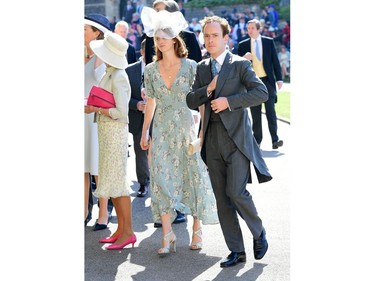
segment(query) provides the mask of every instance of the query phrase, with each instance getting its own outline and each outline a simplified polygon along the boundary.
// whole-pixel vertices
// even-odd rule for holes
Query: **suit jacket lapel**
[[[140,77],[142,74],[142,67],[141,63],[138,63],[136,70],[137,69],[136,75],[138,75],[135,77]]]
[[[136,69],[134,70],[136,70],[134,74],[132,75],[135,75],[135,81],[141,81],[141,83],[139,83],[139,89],[141,88],[142,80],[142,66],[141,64],[142,62],[138,63],[137,64]]]
[[[219,97],[220,96],[220,92],[222,88],[225,83],[226,77],[228,77],[230,72],[231,65],[230,65],[232,61],[232,54],[229,52],[228,52],[225,58],[222,66],[220,70],[215,91],[215,97]]]
[[[201,76],[202,81],[202,85],[207,85],[212,81],[213,77],[212,78],[211,64],[211,60],[209,59],[208,58],[207,63],[203,64],[202,65],[202,73],[203,75]]]

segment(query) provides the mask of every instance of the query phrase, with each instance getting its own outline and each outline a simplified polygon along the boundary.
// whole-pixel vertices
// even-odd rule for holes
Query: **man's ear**
[[[225,42],[228,43],[229,39],[229,35],[227,33],[224,37]]]

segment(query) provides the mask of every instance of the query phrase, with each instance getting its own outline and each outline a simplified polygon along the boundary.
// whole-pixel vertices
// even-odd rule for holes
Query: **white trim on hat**
[[[101,31],[105,34],[106,34],[111,31],[107,29],[107,28],[100,24],[94,21],[88,19],[84,19],[84,24],[85,24],[93,26]]]

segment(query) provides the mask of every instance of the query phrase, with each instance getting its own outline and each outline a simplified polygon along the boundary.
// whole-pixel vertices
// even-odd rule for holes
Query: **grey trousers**
[[[240,252],[245,251],[244,246],[243,238],[238,218],[238,213],[244,219],[254,238],[258,238],[262,230],[262,222],[258,214],[251,195],[246,189],[247,181],[250,171],[250,160],[243,155],[229,136],[221,121],[210,121],[206,136],[205,145],[208,169],[213,189],[217,203],[218,215],[223,234],[227,245],[230,251],[235,252]]]

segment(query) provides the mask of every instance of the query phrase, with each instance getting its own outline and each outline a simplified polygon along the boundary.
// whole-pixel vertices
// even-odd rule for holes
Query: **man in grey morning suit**
[[[265,182],[272,179],[260,150],[252,134],[251,124],[248,107],[260,104],[266,101],[269,95],[265,86],[252,70],[250,62],[226,50],[226,44],[229,39],[230,26],[226,20],[216,16],[205,18],[202,22],[205,46],[213,58],[202,60],[197,66],[197,73],[191,90],[188,94],[186,99],[188,107],[193,109],[204,104],[203,140],[201,154],[203,160],[207,165],[216,200],[220,223],[226,243],[231,253],[221,262],[220,267],[228,267],[246,261],[246,256],[242,234],[237,213],[244,219],[253,236],[253,249],[255,259],[261,259],[266,253],[268,246],[262,221],[259,217],[250,193],[246,189],[247,182],[251,182],[250,163],[252,161],[259,182]],[[219,69],[213,69],[213,75],[210,68],[219,65]]]

